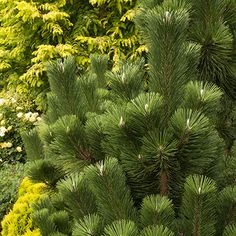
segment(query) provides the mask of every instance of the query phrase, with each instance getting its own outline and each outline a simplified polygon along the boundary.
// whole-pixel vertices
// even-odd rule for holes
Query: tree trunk
[[[168,177],[167,171],[162,171],[160,177],[160,195],[163,196],[168,196],[169,192],[168,183],[169,178]]]

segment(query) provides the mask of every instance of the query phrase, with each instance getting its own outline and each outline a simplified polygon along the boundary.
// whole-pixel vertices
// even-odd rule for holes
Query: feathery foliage
[[[46,1],[40,0],[28,1],[17,0],[9,1],[1,0],[0,3],[0,65],[1,85],[15,88],[17,85],[17,92],[27,94],[42,108],[43,104],[41,100],[45,97],[41,92],[48,89],[48,81],[45,73],[46,69],[45,63],[51,59],[64,58],[74,54],[81,68],[85,68],[89,63],[89,55],[96,52],[109,54],[109,58],[117,65],[119,58],[134,57],[145,52],[146,48],[138,43],[139,36],[136,28],[132,21],[136,11],[136,1],[130,0],[104,1],[94,0],[86,1],[80,0],[64,1],[66,0],[54,1]]]

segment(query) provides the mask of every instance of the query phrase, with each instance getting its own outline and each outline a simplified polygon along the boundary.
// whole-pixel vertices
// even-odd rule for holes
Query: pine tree
[[[236,202],[235,167],[236,152],[232,150],[233,154],[230,159],[225,158],[224,141],[217,130],[217,115],[224,93],[221,86],[204,78],[210,73],[199,65],[202,58],[202,47],[189,39],[189,25],[194,23],[192,11],[195,2],[169,0],[163,1],[143,1],[136,21],[149,48],[148,67],[148,80],[145,71],[145,63],[142,59],[134,61],[122,61],[118,70],[110,71],[106,56],[91,56],[91,70],[86,75],[79,75],[75,61],[71,58],[48,64],[48,74],[51,91],[48,95],[48,110],[43,119],[34,130],[23,135],[30,163],[29,176],[33,181],[47,184],[49,195],[34,206],[33,218],[43,236],[68,235],[81,236],[85,235],[128,236],[172,236],[176,235],[197,236],[231,236],[236,235],[236,221],[235,206]],[[216,69],[215,78],[223,76]]]
[[[221,99],[221,105],[218,118],[217,128],[226,142],[225,151],[228,156],[231,156],[232,147],[235,139],[236,139],[236,115],[235,111],[236,107],[236,70],[235,72],[236,64],[236,58],[235,45],[236,39],[235,35],[236,25],[236,2],[233,0],[225,0],[227,1],[218,0],[214,1],[210,0],[205,1],[191,0],[192,7],[192,11],[190,25],[190,32],[189,37],[192,42],[198,44],[201,48],[201,50],[198,67],[199,71],[199,79],[212,82],[219,86],[224,93]]]

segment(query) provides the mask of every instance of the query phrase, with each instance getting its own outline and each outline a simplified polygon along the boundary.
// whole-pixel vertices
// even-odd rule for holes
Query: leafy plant
[[[13,88],[17,87],[17,91],[22,94],[33,95],[33,98],[41,109],[45,108],[42,99],[44,102],[44,93],[41,92],[48,89],[47,77],[45,75],[45,62],[51,59],[58,58],[62,58],[72,55],[76,55],[77,61],[82,68],[88,67],[90,53],[99,52],[109,54],[111,60],[118,62],[119,58],[124,58],[141,54],[145,51],[145,47],[139,47],[139,37],[136,28],[132,21],[135,14],[135,5],[136,1],[131,0],[103,1],[98,1],[94,0],[88,1],[79,0],[67,1],[53,1],[47,2],[40,0],[28,1],[14,0],[9,3],[4,0],[0,0],[0,55],[1,61],[0,66],[2,85]]]
[[[2,236],[19,235],[29,236],[30,235],[39,236],[41,235],[38,229],[34,227],[32,221],[31,217],[32,209],[31,205],[37,201],[43,196],[42,193],[44,186],[43,184],[33,184],[28,178],[24,178],[19,188],[19,196],[13,207],[13,208],[4,218],[2,222]]]
[[[34,110],[32,102],[25,102],[28,100],[21,100],[24,98],[20,98],[14,95],[10,92],[2,92],[0,96],[0,157],[0,165],[3,165],[5,163],[13,163],[20,162],[24,163],[26,159],[25,149],[24,148],[20,133],[22,131],[28,130],[33,127],[36,122],[40,119],[38,112],[30,112]]]
[[[23,164],[18,163],[13,165],[11,164],[6,164],[0,168],[0,221],[2,220],[5,214],[9,212],[12,206],[15,202],[17,198],[17,194],[19,185],[25,173],[24,172],[25,168]]]

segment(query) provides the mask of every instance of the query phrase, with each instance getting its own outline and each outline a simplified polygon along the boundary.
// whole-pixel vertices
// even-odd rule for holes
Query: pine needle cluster
[[[34,206],[34,222],[40,229],[43,236],[67,235],[80,236],[86,235],[127,236],[172,236],[176,235],[199,236],[236,236],[235,202],[236,197],[235,178],[235,146],[231,145],[231,156],[225,155],[225,142],[217,125],[217,116],[220,109],[222,99],[228,89],[224,76],[235,75],[231,69],[227,46],[220,35],[222,45],[216,44],[210,57],[203,61],[204,47],[197,40],[197,32],[194,36],[189,33],[189,26],[194,27],[195,19],[201,16],[203,21],[206,13],[200,6],[198,1],[181,1],[169,0],[163,1],[144,1],[140,8],[140,12],[136,19],[149,50],[148,63],[148,76],[145,72],[145,60],[125,61],[121,62],[118,70],[109,71],[107,56],[91,56],[91,69],[87,74],[79,75],[75,60],[71,57],[48,64],[48,74],[51,91],[48,95],[48,109],[43,119],[35,129],[23,135],[31,167],[28,174],[31,180],[46,183],[49,195]],[[208,3],[215,15],[220,9],[229,17],[224,22],[224,33],[230,33],[232,11],[227,6],[234,6],[234,2],[210,1],[203,1]],[[217,17],[211,17],[213,26],[222,23]],[[227,66],[223,56],[218,54],[220,50],[229,60]],[[201,27],[206,27],[207,20]]]

